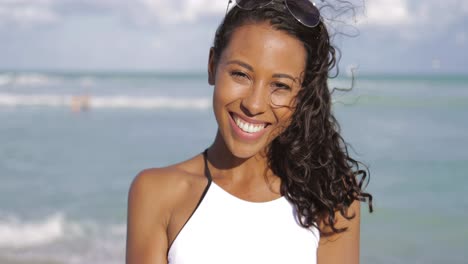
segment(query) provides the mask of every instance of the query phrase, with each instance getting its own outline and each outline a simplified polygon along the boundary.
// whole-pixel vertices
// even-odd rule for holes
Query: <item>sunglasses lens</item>
[[[306,0],[286,0],[286,5],[289,10],[294,17],[299,21],[306,26],[310,27],[314,27],[318,25],[320,21],[320,15],[319,11],[315,5],[311,2]]]
[[[241,8],[247,10],[252,10],[254,9],[263,7],[270,3],[273,0],[236,0],[236,4]]]

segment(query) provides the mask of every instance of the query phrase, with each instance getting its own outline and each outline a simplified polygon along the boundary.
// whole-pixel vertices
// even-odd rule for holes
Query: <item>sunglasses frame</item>
[[[317,19],[317,22],[314,24],[308,25],[310,24],[305,23],[292,12],[288,5],[288,0],[283,0],[282,2],[292,16],[299,22],[303,25],[307,27],[312,28],[316,27],[322,20],[319,9],[317,8],[314,2],[310,2],[314,7],[319,15]],[[246,8],[239,5],[238,0],[234,0],[234,2],[237,4],[235,5],[241,9],[250,11],[251,10],[258,8],[263,8],[271,4],[271,3],[275,1],[276,0],[271,0],[267,2],[266,3],[253,8]],[[233,1],[233,0],[229,0],[226,10],[226,14],[228,13],[229,7],[229,6]],[[302,0],[305,1],[309,1],[307,0]],[[254,1],[256,0],[252,0],[250,1]]]

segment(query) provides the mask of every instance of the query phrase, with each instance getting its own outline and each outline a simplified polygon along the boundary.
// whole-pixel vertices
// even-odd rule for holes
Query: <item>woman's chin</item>
[[[262,144],[248,144],[244,143],[232,142],[232,144],[228,144],[228,148],[233,156],[242,159],[247,159],[257,155],[263,155],[265,152],[267,146],[266,146]]]

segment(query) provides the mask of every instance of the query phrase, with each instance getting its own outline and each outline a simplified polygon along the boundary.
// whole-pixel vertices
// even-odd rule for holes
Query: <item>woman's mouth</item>
[[[233,118],[237,126],[243,131],[249,133],[254,133],[258,132],[262,130],[266,127],[266,123],[260,124],[255,124],[249,123],[245,121],[237,116],[234,115]]]
[[[233,127],[233,129],[239,137],[244,138],[242,139],[252,140],[256,139],[262,135],[265,129],[270,123],[260,121],[256,120],[245,120],[248,118],[243,118],[236,114],[231,112],[230,114],[231,118],[231,124]]]

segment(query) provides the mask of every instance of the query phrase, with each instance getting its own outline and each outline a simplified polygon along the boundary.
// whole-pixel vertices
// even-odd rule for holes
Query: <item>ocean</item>
[[[4,72],[0,73],[0,263],[125,263],[125,251],[127,191],[133,178],[143,168],[163,166],[183,160],[199,153],[212,143],[217,128],[211,107],[212,87],[208,85],[206,74],[190,73],[56,72]],[[352,92],[333,92],[333,110],[341,125],[342,133],[354,157],[369,166],[370,182],[366,190],[373,194],[375,212],[371,214],[362,205],[361,238],[361,263],[467,263],[468,225],[468,115],[468,76],[428,75],[358,75]],[[349,87],[351,82],[348,78],[330,79],[330,87]]]

